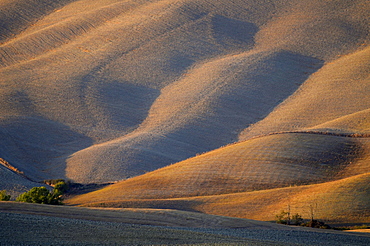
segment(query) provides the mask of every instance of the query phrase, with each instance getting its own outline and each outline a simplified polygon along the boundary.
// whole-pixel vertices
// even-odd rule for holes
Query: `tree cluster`
[[[23,202],[34,203],[47,204],[58,205],[62,205],[63,198],[62,196],[68,189],[68,184],[63,181],[60,181],[54,185],[54,189],[50,192],[47,188],[43,187],[34,187],[30,190],[20,195],[16,198],[16,201]]]
[[[330,229],[330,226],[326,224],[325,223],[314,219],[313,216],[313,212],[310,220],[304,220],[301,215],[298,214],[298,213],[291,216],[290,212],[288,212],[283,210],[278,214],[276,216],[276,222],[280,224],[293,225],[304,226],[308,227],[326,229]]]
[[[59,182],[54,182],[53,185],[54,187],[52,191],[50,191],[45,187],[34,187],[28,191],[19,195],[16,199],[16,201],[21,202],[34,203],[47,204],[58,205],[62,205],[63,203],[63,194],[67,192],[69,188],[69,185],[63,180],[56,180]],[[6,190],[2,190],[1,192],[0,190],[0,201],[9,201],[11,197],[11,196],[7,194]]]

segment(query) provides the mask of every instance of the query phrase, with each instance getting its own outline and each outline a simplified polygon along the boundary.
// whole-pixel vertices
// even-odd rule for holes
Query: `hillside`
[[[73,199],[68,200],[68,203],[81,205],[91,207],[105,207],[150,208],[154,209],[163,208],[190,211],[194,211],[211,214],[267,221],[275,221],[275,215],[280,213],[283,210],[287,211],[289,206],[292,214],[298,213],[305,219],[311,218],[311,205],[314,209],[314,218],[323,221],[332,225],[339,224],[346,224],[351,223],[356,224],[369,223],[370,219],[368,198],[370,190],[369,183],[369,174],[363,174],[340,180],[317,184],[287,187],[256,191],[233,193],[217,195],[162,199],[145,199],[137,198],[131,199],[120,197],[120,201],[116,196],[108,197],[100,196],[105,198],[104,203],[99,197],[95,197],[90,194]]]
[[[0,165],[0,190],[7,189],[14,195],[39,184],[44,179],[65,179],[84,184],[116,182],[100,190],[69,198],[67,204],[90,206],[130,206],[179,209],[270,221],[272,215],[286,206],[285,197],[289,197],[292,206],[300,206],[302,200],[320,204],[320,218],[336,222],[370,223],[368,175],[370,171],[370,34],[370,2],[365,0],[348,1],[288,0],[284,1],[226,0],[8,0],[0,2],[0,158],[10,165]]]
[[[236,141],[271,132],[314,127],[368,109],[369,105],[366,95],[368,88],[368,15],[369,5],[367,1],[348,2],[304,1],[234,1],[230,3],[223,1],[125,1],[113,0],[97,1],[89,0],[61,1],[35,0],[31,2],[16,0],[3,2],[0,55],[1,91],[1,156],[33,179],[64,178],[83,183],[115,181],[151,171]],[[308,113],[315,116],[308,122],[304,116]],[[335,86],[338,80],[342,81],[343,86]],[[331,107],[324,103],[337,101]]]
[[[202,195],[211,195],[247,191],[306,184],[319,183],[359,174],[370,172],[369,159],[370,142],[368,138],[354,138],[304,133],[288,133],[271,135],[242,142],[219,149],[143,175],[120,182],[95,193],[90,199],[94,201],[129,198],[160,198],[183,197]]]

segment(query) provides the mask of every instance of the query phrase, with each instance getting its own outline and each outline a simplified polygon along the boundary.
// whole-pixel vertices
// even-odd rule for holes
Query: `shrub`
[[[326,229],[330,229],[331,227],[323,222],[316,220],[310,220],[310,221],[304,224],[303,225],[307,227],[317,228]]]
[[[283,224],[288,224],[289,218],[289,213],[283,210],[279,213],[281,214],[278,214],[274,217],[276,217],[276,223]]]
[[[298,214],[294,214],[292,217],[292,224],[295,225],[301,225],[303,224],[303,220],[302,216],[297,213]]]
[[[65,193],[69,190],[69,185],[64,181],[60,181],[54,185],[54,191],[52,192],[56,193],[60,193],[60,195],[64,194]]]
[[[49,190],[48,190],[44,187],[33,187],[31,190],[20,195],[16,198],[16,201],[22,202],[35,203],[47,204],[48,202],[48,197],[50,194]]]
[[[44,180],[43,182],[48,185],[53,186],[55,186],[57,183],[64,182],[66,181],[63,179],[46,179],[48,180]]]
[[[63,204],[62,199],[63,201],[62,194],[57,192],[52,192],[54,193],[50,193],[48,197],[48,203],[46,204],[57,205],[61,205]]]
[[[7,190],[1,190],[0,193],[0,201],[9,201],[11,197],[11,195],[8,195],[6,191]]]
[[[301,215],[297,213],[297,214],[292,215],[290,219],[290,213],[283,210],[280,213],[275,216],[276,218],[276,223],[283,224],[301,225],[303,224],[303,219]]]
[[[33,203],[47,204],[60,205],[62,204],[62,196],[61,198],[62,193],[58,190],[53,189],[55,190],[54,191],[50,193],[49,190],[44,187],[33,187],[31,190],[20,195],[16,198],[16,201],[22,202]]]

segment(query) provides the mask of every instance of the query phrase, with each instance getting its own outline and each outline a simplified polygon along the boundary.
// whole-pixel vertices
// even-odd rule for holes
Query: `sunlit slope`
[[[195,199],[199,201],[199,210],[207,213],[269,221],[275,219],[275,215],[279,213],[283,210],[287,211],[290,204],[291,214],[299,213],[304,218],[311,219],[311,212],[310,205],[314,210],[314,218],[330,222],[361,223],[370,223],[370,206],[369,199],[370,191],[369,180],[370,176],[368,173],[336,181],[313,185],[296,187],[292,187],[245,193],[225,195]]]
[[[0,108],[1,138],[0,155],[31,177],[37,179],[64,177],[79,182],[102,182],[122,179],[159,168],[236,141],[240,132],[263,118],[288,97],[313,74],[329,67],[328,74],[338,74],[337,69],[330,69],[338,63],[322,65],[326,62],[336,60],[338,55],[353,53],[362,58],[360,50],[366,45],[369,26],[367,16],[369,5],[367,1],[269,1],[198,1],[193,0],[133,1],[108,0],[38,1],[30,7],[28,2],[9,0],[2,4],[1,18],[5,24],[1,31],[2,42],[0,46]],[[358,73],[352,79],[359,84],[367,71],[357,58],[348,58],[348,65],[344,57],[339,59],[345,67]],[[333,91],[329,93],[334,99],[343,96]],[[12,19],[13,13],[21,13],[21,18]]]
[[[314,218],[330,223],[370,223],[370,205],[368,201],[370,194],[370,189],[369,182],[370,174],[364,174],[330,182],[312,185],[281,188],[258,191],[248,192],[211,196],[204,196],[189,198],[167,199],[148,199],[128,200],[108,201],[103,204],[92,200],[82,205],[89,206],[134,207],[153,208],[168,208],[195,211],[212,214],[235,217],[269,221],[275,220],[275,215],[280,213],[283,210],[288,211],[289,205],[291,214],[299,213],[305,219],[311,219],[311,207],[313,208]]]
[[[241,139],[247,139],[253,136],[274,132],[301,130],[304,129],[314,129],[320,131],[369,134],[369,119],[370,98],[368,94],[370,87],[370,47],[351,54],[347,55],[327,64],[316,73],[311,76],[299,90],[290,97],[263,120],[243,131],[240,136]]]
[[[308,129],[309,130],[317,131],[340,132],[345,133],[356,134],[359,136],[365,136],[369,135],[370,131],[370,109],[364,109],[366,110],[359,111],[352,114],[349,114],[339,118],[337,118],[331,121],[328,121],[322,124],[313,127]]]
[[[250,140],[227,146],[155,171],[117,183],[101,190],[74,198],[70,203],[86,203],[130,199],[154,199],[211,195],[248,191],[269,189],[279,187],[295,186],[305,184],[321,183],[356,174],[369,172],[369,138],[355,138],[303,133],[291,133],[271,135]],[[351,170],[349,174],[346,170]]]

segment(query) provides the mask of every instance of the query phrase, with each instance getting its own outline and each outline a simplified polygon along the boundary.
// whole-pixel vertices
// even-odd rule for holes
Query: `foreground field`
[[[0,234],[0,245],[50,245],[54,244],[63,245],[167,245],[175,244],[190,245],[316,245],[320,244],[331,245],[369,245],[370,237],[365,233],[348,233],[329,230],[320,230],[298,227],[291,227],[265,222],[208,215],[198,213],[169,210],[111,209],[107,210],[45,205],[4,202],[0,202],[0,219],[1,223]]]

